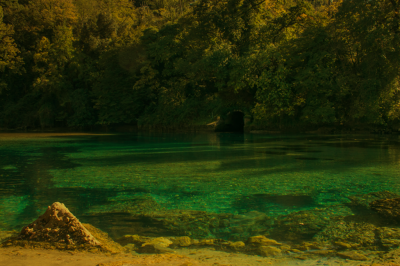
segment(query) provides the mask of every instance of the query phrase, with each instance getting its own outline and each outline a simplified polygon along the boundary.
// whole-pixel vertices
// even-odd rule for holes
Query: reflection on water
[[[368,203],[384,198],[393,198],[400,194],[400,142],[398,137],[289,135],[285,136],[242,134],[139,134],[38,136],[26,134],[23,138],[0,137],[0,229],[19,229],[36,218],[53,202],[61,201],[82,221],[91,223],[117,237],[130,233],[154,236],[188,235],[197,238],[218,238],[240,240],[259,234],[271,235],[282,241],[292,241],[304,239],[314,239],[332,240],[334,230],[340,231],[341,223],[355,224],[349,217],[357,217],[363,213],[374,214]],[[390,221],[381,218],[374,226],[390,226]]]

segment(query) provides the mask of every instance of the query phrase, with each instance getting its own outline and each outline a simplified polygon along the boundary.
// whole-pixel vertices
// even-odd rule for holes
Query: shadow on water
[[[323,152],[320,150],[315,150],[304,148],[296,147],[292,147],[288,146],[290,147],[279,147],[271,148],[277,150],[282,150],[290,152],[294,152],[309,153],[316,153]]]
[[[273,151],[256,151],[256,153],[260,153],[270,155],[285,155],[289,154],[287,152]]]
[[[37,218],[37,210],[44,209],[55,201],[59,201],[63,199],[62,194],[59,194],[53,187],[52,177],[47,170],[56,169],[65,169],[74,168],[81,165],[76,163],[71,162],[63,153],[71,153],[78,152],[77,148],[69,147],[47,147],[31,151],[29,156],[12,151],[2,151],[0,167],[0,181],[1,187],[0,192],[2,197],[13,196],[26,196],[28,204],[16,219],[19,221],[24,221],[28,218]],[[13,165],[13,170],[3,169],[7,165]],[[70,196],[65,198],[72,198]]]
[[[310,157],[295,157],[296,160],[320,160],[320,158]]]
[[[165,227],[163,220],[158,221],[155,219],[151,219],[147,216],[139,215],[132,215],[128,213],[122,212],[114,212],[110,213],[104,213],[92,215],[81,215],[80,220],[85,223],[88,223],[107,232],[114,240],[125,235],[140,235],[149,237],[172,236],[180,235],[178,231],[169,229]]]
[[[286,209],[295,208],[306,208],[315,207],[319,206],[315,201],[312,196],[304,195],[281,195],[259,194],[255,194],[248,196],[243,196],[238,198],[232,203],[232,207],[240,213],[244,213],[250,211],[248,210],[253,210],[266,213],[270,212],[273,207],[286,208]]]

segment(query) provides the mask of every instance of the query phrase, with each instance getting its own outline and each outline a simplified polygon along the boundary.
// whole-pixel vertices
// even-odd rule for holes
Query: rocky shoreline
[[[89,224],[83,224],[61,203],[53,203],[37,220],[26,226],[19,232],[13,231],[1,232],[0,236],[1,248],[7,250],[18,247],[25,249],[60,250],[67,252],[114,255],[119,254],[126,254],[134,256],[166,255],[171,254],[187,257],[195,257],[200,253],[219,253],[227,255],[234,254],[250,259],[263,258],[276,263],[295,261],[300,262],[304,261],[315,262],[323,260],[333,260],[341,263],[352,262],[360,262],[356,265],[398,265],[400,252],[400,197],[394,193],[384,191],[362,195],[352,196],[347,206],[337,206],[328,210],[317,209],[292,213],[268,225],[268,217],[260,217],[256,215],[244,217],[243,227],[255,226],[273,229],[264,231],[264,234],[254,235],[246,238],[228,240],[217,238],[198,238],[186,236],[168,236],[152,237],[140,235],[126,235],[114,240],[105,233]],[[208,222],[218,227],[222,220],[240,219],[240,217],[223,217],[219,220],[204,213],[203,220],[203,225]],[[177,227],[193,223],[193,219],[202,219],[194,215],[192,220],[184,219],[178,214],[169,222]],[[352,210],[353,214],[344,213],[342,208],[348,208]],[[229,265],[236,265],[233,260]],[[258,219],[259,224],[254,223]]]

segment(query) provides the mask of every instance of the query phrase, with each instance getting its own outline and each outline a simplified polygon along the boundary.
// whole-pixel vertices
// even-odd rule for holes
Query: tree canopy
[[[240,110],[246,115],[252,117],[252,126],[260,128],[287,128],[358,125],[400,126],[399,78],[400,56],[400,0],[394,0],[203,0],[9,0],[0,0],[0,128],[72,127],[85,128],[97,125],[111,125],[132,124],[170,126],[207,124],[233,110]]]

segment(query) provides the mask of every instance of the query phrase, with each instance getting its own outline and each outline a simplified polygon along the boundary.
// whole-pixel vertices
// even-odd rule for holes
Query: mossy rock
[[[384,199],[388,199],[399,198],[400,196],[400,195],[397,194],[392,192],[386,191],[382,191],[380,192],[374,192],[366,194],[357,195],[349,196],[350,202],[348,205],[353,211],[356,214],[361,214],[371,212],[370,204],[375,201]]]
[[[388,249],[395,249],[400,247],[400,228],[380,227],[376,230],[376,232],[377,236],[382,246]]]
[[[378,228],[374,225],[369,223],[357,223],[352,221],[348,222],[343,220],[341,221],[337,221],[329,225],[323,230],[318,233],[314,238],[317,241],[321,243],[330,243],[334,245],[338,242],[343,244],[341,246],[342,248],[344,244],[349,244],[352,248],[363,249],[369,248],[370,249],[376,249],[378,244],[376,241],[375,232]]]
[[[393,222],[400,223],[400,198],[394,198],[392,199],[387,199],[377,200],[370,203],[370,208],[374,211],[383,216],[393,221]]]
[[[352,214],[351,210],[345,206],[332,206],[328,208],[316,208],[311,210],[295,212],[288,215],[279,216],[276,221],[272,231],[270,233],[270,237],[282,241],[307,241],[313,238],[315,235],[323,230],[332,223],[343,219],[347,215]]]
[[[161,228],[170,233],[170,235],[185,236],[201,239],[208,238],[218,238],[226,235],[226,227],[232,214],[220,214],[210,213],[203,211],[179,210],[172,211],[168,211],[160,212],[145,216],[149,223],[162,224]]]
[[[151,239],[150,237],[141,236],[137,235],[126,235],[122,237],[117,239],[116,238],[116,242],[123,246],[130,244],[138,245],[139,246]]]
[[[268,235],[275,221],[272,217],[270,217],[264,213],[256,211],[252,211],[247,213],[239,215],[232,216],[228,223],[229,225],[228,229],[229,233],[225,235],[231,240],[242,241],[252,236],[261,235]]]
[[[269,257],[273,257],[282,255],[282,250],[276,247],[272,246],[259,246],[257,249],[257,253],[262,256]]]
[[[247,241],[248,245],[259,246],[280,246],[283,245],[275,240],[271,239],[270,239],[262,235],[258,236],[256,236],[250,237]]]
[[[365,261],[369,259],[364,255],[355,251],[347,251],[345,252],[338,252],[337,255],[338,256],[345,259],[360,261]]]

